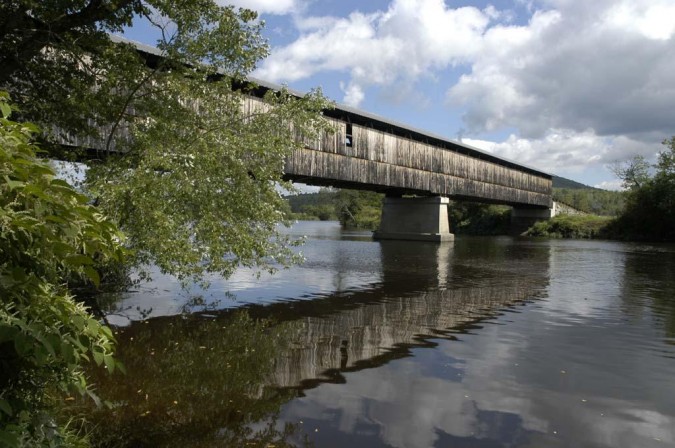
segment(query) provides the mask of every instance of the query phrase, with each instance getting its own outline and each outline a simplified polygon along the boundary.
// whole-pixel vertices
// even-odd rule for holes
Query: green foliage
[[[294,390],[279,391],[271,389],[276,361],[286,351],[298,327],[292,323],[274,325],[268,320],[254,320],[244,310],[207,318],[196,315],[182,316],[139,322],[120,330],[118,353],[129,370],[123,382],[100,371],[92,372],[102,394],[112,402],[112,408],[94,408],[90,402],[73,401],[68,412],[77,415],[88,415],[90,423],[85,425],[95,447],[198,447],[289,446],[283,442],[291,428],[280,431],[272,424],[267,427],[253,424],[275,417],[283,403],[297,396]]]
[[[615,175],[622,180],[622,185],[625,190],[633,190],[638,189],[650,180],[650,166],[646,159],[642,156],[638,155],[631,160],[623,164],[618,163],[614,164],[611,168]]]
[[[48,129],[55,125],[68,132],[95,134],[101,131],[95,125],[115,123],[120,115],[135,113],[146,117],[156,107],[161,107],[161,85],[156,85],[156,96],[144,94],[142,100],[135,95],[162,70],[183,71],[186,65],[194,67],[205,64],[213,71],[217,67],[228,74],[240,77],[249,72],[268,51],[265,41],[260,34],[261,25],[253,11],[218,6],[214,1],[131,0],[103,1],[61,0],[35,2],[31,0],[5,0],[0,5],[0,87],[8,89],[20,103],[24,114]],[[170,59],[154,72],[149,72],[131,45],[114,45],[107,33],[121,33],[125,27],[131,26],[134,17],[150,21],[160,36],[159,47]]]
[[[321,221],[337,220],[337,216],[333,203],[335,198],[336,192],[329,189],[321,189],[318,193],[291,195],[285,198],[288,202],[293,215],[294,219],[311,220],[323,220]]]
[[[634,172],[645,172],[647,169],[628,169],[632,167],[640,167],[644,165],[644,159],[637,158],[627,164],[627,168],[622,171],[616,171],[629,188],[626,193],[626,205],[625,210],[610,228],[611,235],[616,238],[636,240],[669,241],[675,241],[675,137],[662,142],[666,149],[659,154],[657,162],[654,166],[655,173],[651,176],[639,174],[639,181],[635,181]]]
[[[460,201],[453,201],[448,208],[448,214],[452,232],[459,234],[480,235],[499,235],[508,234],[510,230],[510,207],[504,206],[484,204]]]
[[[321,189],[318,193],[306,194],[286,197],[288,201],[296,219],[321,220],[338,220],[345,228],[353,228],[374,230],[378,228],[381,216],[383,194],[368,191],[331,189]]]
[[[590,215],[559,215],[549,220],[536,222],[526,233],[525,236],[530,236],[556,238],[572,238],[583,239],[602,238],[606,236],[606,228],[608,224],[612,222],[612,218]]]
[[[349,228],[356,228],[374,230],[378,228],[380,223],[383,194],[368,191],[350,190],[339,190],[336,194],[334,200],[334,206],[338,219],[342,226]]]
[[[274,105],[267,112],[245,117],[241,108],[242,94],[235,94],[226,83],[213,83],[204,88],[202,79],[168,84],[167,90],[175,90],[175,95],[166,100],[167,112],[158,112],[162,119],[138,125],[133,145],[129,153],[94,166],[89,170],[87,187],[99,200],[99,207],[115,220],[129,237],[130,247],[136,251],[138,264],[153,264],[182,278],[199,278],[206,272],[216,272],[227,278],[239,266],[257,266],[268,270],[295,261],[297,257],[290,249],[291,241],[277,231],[277,224],[284,221],[285,202],[276,189],[277,183],[292,188],[281,180],[282,167],[289,150],[300,145],[294,141],[294,131],[308,136],[313,133],[313,117],[325,105],[319,95],[308,95],[300,103],[284,92],[267,95],[267,102]],[[184,97],[200,103],[198,115],[181,103]]]
[[[624,207],[624,195],[620,192],[587,188],[583,189],[577,188],[572,189],[568,188],[553,188],[553,200],[573,207],[581,211],[601,216],[616,216],[620,214]]]
[[[295,137],[312,138],[327,128],[320,111],[329,105],[318,91],[299,99],[283,91],[266,95],[264,104],[243,107],[246,92],[241,81],[269,51],[260,31],[263,24],[251,10],[222,6],[217,1],[123,0],[115,2],[84,2],[80,0],[61,0],[46,2],[11,0],[0,5],[0,83],[21,99],[22,112],[48,129],[58,129],[63,138],[92,136],[92,145],[119,155],[94,162],[87,174],[86,188],[97,200],[100,210],[116,222],[128,237],[128,246],[134,250],[136,265],[151,263],[184,279],[213,271],[228,277],[238,265],[255,266],[270,270],[297,260],[290,248],[293,243],[277,231],[277,224],[284,221],[284,205],[275,185],[286,185],[281,179],[284,157],[300,144]],[[157,45],[164,55],[163,59],[141,56],[132,45],[112,42],[106,32],[118,32],[130,24],[135,14],[152,25],[159,36]],[[47,140],[58,143],[58,136],[50,135]]]
[[[121,244],[122,237],[114,225],[87,203],[88,199],[74,190],[69,184],[57,178],[47,162],[36,157],[37,149],[30,140],[38,130],[34,125],[9,121],[10,108],[7,94],[0,94],[0,254],[0,385],[0,442],[8,446],[52,446],[63,442],[64,431],[55,425],[49,411],[53,399],[64,393],[76,393],[94,396],[81,369],[82,362],[93,361],[111,372],[121,367],[113,357],[114,340],[111,330],[92,317],[84,306],[75,302],[69,294],[63,279],[71,277],[85,278],[96,285],[100,282],[99,274],[94,268],[96,261],[121,260],[124,254]]]
[[[584,184],[565,178],[553,175],[552,178],[552,184],[554,189],[592,189],[592,188]]]

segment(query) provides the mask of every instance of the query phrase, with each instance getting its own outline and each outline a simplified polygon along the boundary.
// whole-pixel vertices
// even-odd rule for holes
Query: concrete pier
[[[411,198],[385,197],[382,212],[380,227],[373,235],[375,239],[413,240],[441,242],[454,240],[454,236],[450,231],[447,207],[450,199],[443,197],[429,197]]]

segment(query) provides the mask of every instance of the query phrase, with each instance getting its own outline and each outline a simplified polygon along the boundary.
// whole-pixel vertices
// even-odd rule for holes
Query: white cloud
[[[657,1],[646,2],[626,2],[620,3],[609,9],[605,16],[608,24],[609,25],[618,29],[625,30],[636,31],[651,39],[664,40],[670,39],[675,33],[675,4],[670,0]]]
[[[354,107],[358,107],[363,100],[365,96],[363,90],[359,85],[353,84],[345,85],[342,81],[340,84],[340,88],[345,94],[344,99],[344,103],[350,106]]]
[[[612,181],[604,181],[598,184],[594,185],[595,188],[603,189],[605,190],[618,191],[623,190],[623,185],[621,180],[614,180]]]
[[[324,17],[296,18],[296,27],[303,33],[299,39],[287,46],[275,49],[254,76],[275,81],[296,81],[324,71],[335,71],[349,73],[350,79],[344,101],[354,103],[354,92],[363,92],[364,87],[372,84],[389,85],[402,79],[414,80],[450,65],[470,61],[481,48],[480,37],[492,19],[499,15],[493,7],[482,11],[474,7],[448,8],[442,0],[393,0],[388,10],[367,14],[355,12],[344,18]]]
[[[513,135],[492,148],[501,155],[556,173],[563,167],[568,172],[578,172],[591,166],[603,169],[603,164],[628,158],[639,153],[651,158],[660,148],[658,142],[675,133],[675,19],[675,1],[664,0],[516,0],[516,8],[528,10],[528,23],[514,25],[514,11],[493,8],[451,7],[449,2],[441,0],[392,0],[386,10],[367,14],[356,11],[345,17],[317,17],[293,16],[300,37],[288,45],[276,48],[254,75],[263,79],[292,82],[324,72],[343,73],[343,101],[356,107],[363,102],[369,85],[384,86],[380,98],[405,95],[411,103],[421,97],[415,83],[422,79],[436,83],[447,83],[447,105],[462,112],[464,134],[478,138],[486,132],[512,130]],[[465,72],[458,79],[447,74],[458,68]]]
[[[636,0],[587,2],[564,0],[547,2],[555,8],[535,12],[527,26],[495,25],[483,35],[484,48],[471,63],[471,72],[448,90],[448,98],[452,105],[466,107],[465,123],[469,131],[476,133],[515,126],[523,137],[537,139],[553,128],[565,128],[580,132],[591,129],[601,136],[629,135],[641,141],[656,141],[672,132],[672,124],[675,120],[675,77],[671,76],[675,68],[675,23],[671,19],[675,14],[675,4],[658,1]],[[664,21],[659,14],[666,14]]]
[[[232,5],[238,7],[250,9],[262,14],[264,13],[282,15],[288,14],[294,12],[298,12],[302,6],[301,2],[297,0],[222,0],[217,3],[228,5]]]
[[[641,142],[622,136],[607,137],[598,135],[592,130],[578,132],[568,129],[550,129],[542,138],[533,139],[523,138],[513,134],[500,143],[485,140],[465,138],[461,141],[466,144],[489,152],[501,157],[534,167],[550,173],[569,175],[581,173],[590,166],[597,166],[599,170],[616,161],[628,159],[636,154],[642,154],[648,157],[660,149],[660,145],[656,144],[647,145]]]

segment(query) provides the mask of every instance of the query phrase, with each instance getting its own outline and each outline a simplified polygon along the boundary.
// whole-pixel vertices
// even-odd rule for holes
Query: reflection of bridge
[[[524,260],[522,266],[510,256],[510,266],[505,266],[499,254],[474,255],[470,264],[457,264],[453,262],[455,250],[464,250],[462,246],[423,244],[412,250],[410,245],[415,243],[386,241],[381,243],[383,276],[381,284],[369,289],[308,301],[286,302],[263,306],[253,306],[248,309],[253,316],[288,321],[293,329],[287,348],[279,352],[271,382],[275,385],[285,387],[310,387],[321,382],[343,381],[341,373],[380,365],[390,360],[408,355],[411,347],[433,344],[430,339],[436,337],[452,337],[452,333],[462,332],[497,314],[499,310],[525,300],[538,297],[548,285],[548,251],[542,250]],[[461,260],[467,260],[466,254],[461,254]],[[410,263],[401,264],[403,258]]]
[[[129,368],[131,379],[122,387],[116,378],[103,380],[112,388],[126,390],[132,401],[139,398],[138,390],[153,382],[173,400],[172,375],[189,376],[194,384],[205,381],[225,395],[213,397],[218,408],[232,399],[231,389],[244,388],[246,396],[263,398],[267,386],[304,389],[326,382],[345,382],[344,373],[380,366],[392,360],[409,356],[412,348],[433,346],[435,338],[448,338],[480,327],[482,322],[519,303],[541,297],[549,287],[550,249],[545,245],[527,246],[493,239],[489,244],[466,240],[450,245],[401,241],[383,241],[375,244],[380,248],[379,269],[371,259],[371,269],[378,281],[359,289],[343,290],[321,298],[248,305],[243,308],[248,316],[274,325],[263,332],[241,323],[241,308],[195,313],[192,319],[179,315],[159,317],[142,322],[136,322],[119,331],[119,352]],[[336,278],[348,272],[337,267],[332,271]],[[168,379],[151,381],[145,377],[152,375]],[[238,340],[249,342],[237,345]]]
[[[297,134],[297,139],[304,142],[304,148],[296,150],[287,158],[284,170],[286,179],[312,184],[371,190],[386,193],[381,228],[375,235],[381,238],[441,240],[453,239],[449,229],[447,206],[449,198],[510,205],[514,207],[514,216],[529,219],[550,217],[549,209],[552,205],[552,176],[542,172],[453,141],[345,106],[338,106],[323,113],[337,132],[326,133],[314,141]],[[162,53],[156,48],[132,42],[147,61],[162,58]],[[250,96],[243,104],[244,111],[253,113],[263,108],[261,97]],[[260,86],[256,93],[262,96],[266,91],[280,87],[255,80]],[[403,194],[423,196],[423,198],[401,198]],[[129,42],[115,36],[116,41]]]

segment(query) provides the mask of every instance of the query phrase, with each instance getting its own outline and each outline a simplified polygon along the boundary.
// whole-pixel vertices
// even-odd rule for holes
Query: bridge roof
[[[395,135],[430,144],[448,150],[468,155],[476,158],[544,177],[552,178],[552,174],[506,158],[497,156],[481,149],[417,128],[352,107],[336,103],[334,109],[325,110],[324,115],[344,121]],[[165,56],[163,52],[155,47],[118,36],[110,35],[112,41],[134,45],[139,52],[161,58]],[[280,91],[284,86],[249,76],[247,80],[260,88],[258,93],[262,96],[268,90]],[[287,91],[296,97],[304,97],[304,93],[286,87]]]

